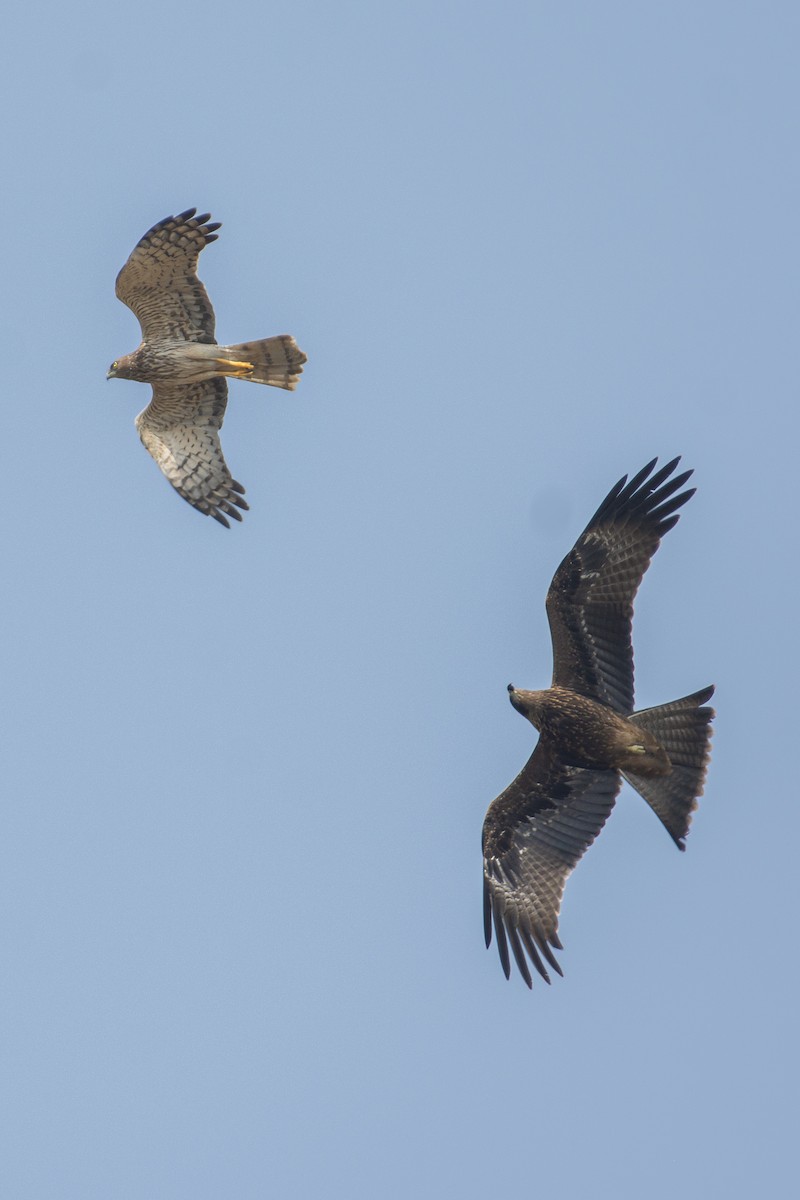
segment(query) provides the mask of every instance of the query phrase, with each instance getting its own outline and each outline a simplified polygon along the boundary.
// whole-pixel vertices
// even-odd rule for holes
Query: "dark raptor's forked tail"
[[[704,706],[714,693],[714,686],[672,702],[634,713],[629,719],[652,733],[667,752],[672,766],[671,772],[665,776],[644,778],[631,772],[623,772],[624,777],[647,802],[662,822],[680,850],[685,850],[684,840],[688,832],[692,814],[697,806],[697,799],[702,793],[710,751],[711,732],[710,723],[715,716],[714,708]]]

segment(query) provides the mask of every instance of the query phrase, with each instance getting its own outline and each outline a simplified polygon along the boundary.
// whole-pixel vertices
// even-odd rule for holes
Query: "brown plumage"
[[[217,239],[220,222],[209,223],[209,213],[196,216],[193,208],[177,216],[164,219],[142,237],[116,279],[116,294],[139,318],[143,341],[136,351],[113,362],[107,376],[153,383],[152,402],[135,420],[142,441],[174,488],[194,507],[228,527],[227,516],[241,521],[240,509],[247,509],[242,485],[232,478],[222,453],[219,436],[227,404],[226,376],[293,390],[307,358],[289,334],[223,347],[215,342],[215,314],[204,287],[196,273],[199,254],[205,245]]]
[[[631,634],[634,596],[661,538],[678,520],[677,510],[694,494],[694,489],[680,490],[693,472],[673,475],[678,458],[654,472],[655,458],[628,482],[626,476],[614,486],[554,575],[546,602],[555,659],[551,688],[528,692],[509,685],[510,703],[540,731],[538,744],[522,772],[489,807],[483,830],[485,939],[489,947],[494,929],[504,973],[510,977],[510,949],[526,984],[533,986],[529,962],[548,983],[547,965],[563,974],[552,950],[562,948],[558,936],[558,915],[566,878],[601,830],[614,805],[623,777],[648,801],[681,851],[705,779],[714,711],[704,706],[713,694],[713,686],[659,707],[633,712],[634,680]]]

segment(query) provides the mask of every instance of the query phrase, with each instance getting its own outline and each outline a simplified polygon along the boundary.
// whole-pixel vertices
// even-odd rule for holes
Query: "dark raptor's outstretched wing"
[[[505,976],[510,977],[509,946],[527,987],[533,986],[526,954],[543,979],[550,982],[545,962],[560,975],[562,971],[552,952],[562,948],[557,935],[561,898],[569,874],[601,830],[614,805],[621,783],[618,771],[590,770],[565,765],[544,736],[521,773],[489,807],[483,829],[484,883],[484,918],[486,945],[490,946],[493,926]]]
[[[627,716],[633,711],[634,676],[631,634],[634,598],[646,570],[664,534],[678,522],[676,512],[694,493],[695,488],[678,492],[693,472],[686,471],[669,479],[680,460],[676,458],[652,474],[658,459],[654,459],[629,481],[625,475],[609,493],[555,573],[546,602],[553,646],[553,685],[565,687],[599,701]]]

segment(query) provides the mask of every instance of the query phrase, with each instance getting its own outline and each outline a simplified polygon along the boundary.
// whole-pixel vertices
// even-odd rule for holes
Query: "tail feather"
[[[294,390],[307,358],[290,335],[280,335],[264,339],[227,346],[215,346],[216,358],[230,362],[232,369],[224,374],[258,383]]]
[[[628,782],[641,794],[662,822],[680,850],[686,849],[684,842],[698,798],[702,794],[710,752],[711,731],[710,724],[715,715],[713,708],[704,707],[715,691],[712,686],[687,697],[633,714],[629,720],[652,733],[667,752],[673,769],[665,776],[645,778],[629,771],[623,773]]]

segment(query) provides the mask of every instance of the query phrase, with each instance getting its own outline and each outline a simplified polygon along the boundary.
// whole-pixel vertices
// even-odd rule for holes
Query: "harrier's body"
[[[170,382],[184,384],[212,379],[220,376],[220,347],[216,344],[193,343],[174,339],[164,339],[154,348],[144,342],[135,352],[117,360],[110,377],[130,379],[141,382]]]
[[[629,482],[624,477],[611,491],[555,574],[546,600],[554,653],[553,681],[549,690],[525,691],[509,686],[510,701],[540,732],[539,742],[521,774],[490,806],[484,825],[484,916],[487,947],[494,929],[505,975],[510,976],[510,950],[527,985],[532,984],[529,962],[549,982],[544,960],[561,975],[552,949],[560,949],[558,917],[565,880],[602,828],[613,807],[624,776],[648,802],[682,851],[692,814],[702,790],[709,753],[711,709],[704,705],[713,693],[713,687],[656,708],[633,712],[633,659],[631,635],[634,596],[662,536],[678,521],[677,511],[695,490],[679,491],[692,472],[671,477],[677,458],[653,474],[654,460]]]
[[[231,477],[218,440],[227,404],[227,376],[294,390],[306,359],[291,336],[285,335],[229,346],[216,344],[214,310],[196,273],[199,252],[217,237],[218,222],[208,223],[209,214],[195,215],[195,209],[164,219],[143,236],[117,277],[116,294],[140,320],[143,338],[138,350],[113,362],[107,378],[124,378],[153,384],[153,400],[135,421],[142,441],[174,488],[194,507],[227,526],[229,516],[241,521],[240,509],[247,509],[243,487]]]

